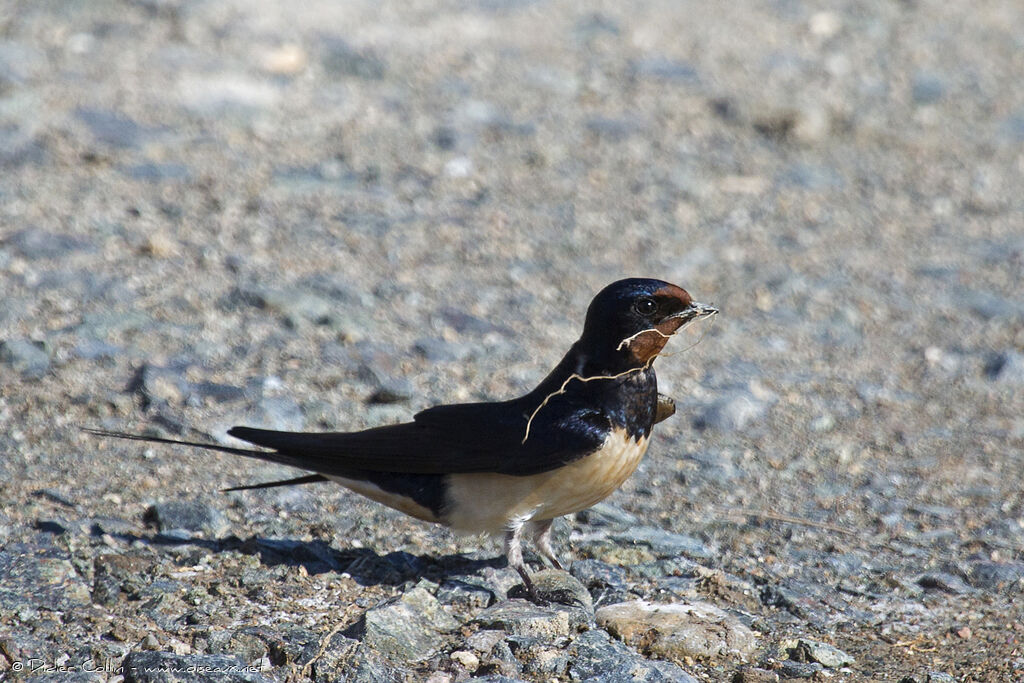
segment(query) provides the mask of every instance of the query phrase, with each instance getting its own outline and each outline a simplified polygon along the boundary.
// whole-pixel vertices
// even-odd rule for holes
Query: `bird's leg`
[[[509,527],[505,536],[505,550],[508,564],[517,571],[523,580],[527,592],[532,601],[540,603],[540,599],[531,580],[523,559],[521,544],[521,537],[524,524],[520,522]]]
[[[533,540],[536,547],[544,558],[548,559],[551,563],[553,567],[559,570],[563,570],[563,567],[556,554],[553,548],[551,539],[553,527],[554,519],[550,519],[537,522],[534,522],[533,531]]]

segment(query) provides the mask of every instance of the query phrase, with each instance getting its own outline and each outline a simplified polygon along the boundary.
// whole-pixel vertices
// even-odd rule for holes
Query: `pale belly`
[[[524,477],[489,473],[449,475],[448,480],[448,512],[442,521],[458,532],[499,534],[530,520],[546,520],[586,509],[610,495],[636,470],[648,446],[648,440],[642,437],[637,440],[630,439],[624,430],[613,430],[600,449],[590,455],[553,471]]]

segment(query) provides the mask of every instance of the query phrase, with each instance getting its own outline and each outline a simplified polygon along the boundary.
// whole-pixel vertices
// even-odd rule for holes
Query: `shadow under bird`
[[[95,435],[203,448],[293,466],[313,473],[299,478],[227,489],[240,490],[330,480],[413,517],[446,525],[458,532],[504,534],[507,562],[520,574],[531,597],[538,598],[523,560],[520,538],[530,532],[539,553],[557,568],[562,568],[550,541],[555,518],[586,509],[610,495],[635,471],[647,448],[653,426],[674,413],[674,401],[658,393],[653,363],[671,336],[688,323],[717,314],[716,308],[694,302],[685,290],[662,280],[633,278],[614,282],[595,296],[588,309],[582,334],[552,371],[529,393],[513,400],[435,406],[416,414],[411,422],[352,432],[309,433],[276,431],[236,426],[228,434],[268,451],[89,429]]]

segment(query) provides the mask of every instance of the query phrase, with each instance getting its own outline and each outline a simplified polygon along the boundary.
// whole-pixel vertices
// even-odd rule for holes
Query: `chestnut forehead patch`
[[[669,284],[653,292],[655,297],[660,297],[678,299],[683,303],[684,307],[690,305],[692,299],[687,291],[675,285]]]

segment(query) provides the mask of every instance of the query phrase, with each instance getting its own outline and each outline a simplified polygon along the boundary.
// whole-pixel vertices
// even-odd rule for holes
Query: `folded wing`
[[[594,410],[541,411],[534,417],[527,441],[523,441],[529,416],[513,402],[448,405],[432,408],[417,414],[412,422],[347,433],[339,432],[311,433],[274,431],[245,427],[233,427],[228,434],[272,451],[248,451],[243,454],[327,475],[350,476],[356,472],[383,472],[433,474],[487,472],[524,476],[552,470],[594,452],[604,440],[610,428],[607,418]]]

